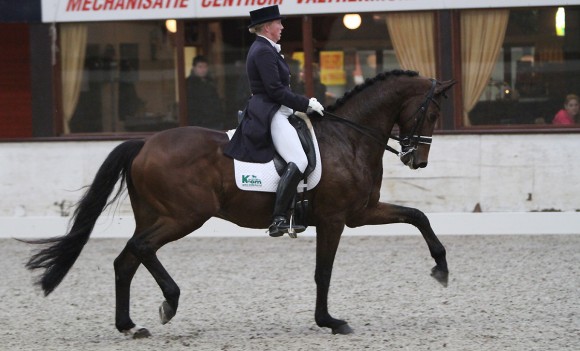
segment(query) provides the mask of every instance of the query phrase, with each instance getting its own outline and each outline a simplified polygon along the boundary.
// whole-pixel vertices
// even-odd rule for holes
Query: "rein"
[[[331,112],[324,110],[323,112],[325,116],[329,116],[333,120],[345,124],[361,133],[362,134],[367,136],[374,140],[381,145],[387,150],[399,156],[399,152],[395,149],[388,145],[388,139],[391,138],[397,140],[401,140],[397,136],[390,134],[386,141],[383,141],[376,131],[368,127],[359,124],[350,120],[346,119]]]
[[[357,123],[325,110],[323,112],[325,116],[329,116],[333,120],[345,124],[361,133],[369,137],[381,145],[388,151],[393,153],[401,158],[407,154],[417,149],[418,144],[425,144],[430,145],[432,141],[432,137],[422,136],[416,134],[418,130],[420,130],[423,125],[429,105],[433,100],[436,83],[436,79],[431,79],[432,85],[430,90],[425,100],[413,115],[414,116],[420,113],[420,115],[412,131],[411,135],[401,137],[391,134],[388,136],[386,141],[373,129]],[[402,148],[400,152],[388,145],[389,138],[398,141]]]

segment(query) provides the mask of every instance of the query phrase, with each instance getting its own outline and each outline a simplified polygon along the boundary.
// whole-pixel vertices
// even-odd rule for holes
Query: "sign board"
[[[501,0],[378,0],[371,1],[364,0],[42,0],[42,22],[75,22],[125,20],[172,19],[195,18],[249,17],[249,11],[262,7],[272,5],[279,5],[282,15],[298,15],[344,13],[378,12],[449,9],[484,8],[524,7],[577,5],[579,0],[512,0],[508,2]]]
[[[320,73],[321,83],[329,86],[336,85],[342,85],[346,84],[346,74],[344,70],[344,51],[320,51]]]

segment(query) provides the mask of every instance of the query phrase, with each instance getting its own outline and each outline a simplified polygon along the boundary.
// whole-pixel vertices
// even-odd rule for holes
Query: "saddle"
[[[307,217],[309,206],[309,202],[306,198],[306,190],[317,184],[320,177],[320,165],[317,166],[317,155],[315,143],[313,135],[309,129],[309,122],[305,113],[297,112],[287,118],[289,122],[296,130],[300,141],[308,161],[308,165],[305,170],[303,176],[303,182],[299,186],[298,192],[291,207],[291,211],[294,223],[301,226],[307,227]],[[276,152],[272,161],[273,166],[277,175],[281,176],[287,166],[287,162]],[[308,175],[315,179],[313,184],[307,184]],[[239,122],[243,118],[244,112],[239,110],[238,115]],[[254,179],[262,185],[262,181],[252,175],[252,179]],[[239,161],[235,161],[236,165]]]
[[[304,172],[304,176],[305,180],[310,175],[317,165],[315,148],[313,139],[305,119],[307,115],[301,112],[297,112],[289,116],[288,120],[292,126],[296,129],[299,138],[304,151],[307,157],[308,165]],[[278,175],[282,175],[287,163],[276,151],[273,161]],[[240,124],[245,115],[246,111],[238,110],[238,122]]]

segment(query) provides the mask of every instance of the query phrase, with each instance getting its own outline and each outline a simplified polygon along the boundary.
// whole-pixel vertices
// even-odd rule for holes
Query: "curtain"
[[[461,18],[460,22],[461,32],[462,85],[464,111],[463,112],[463,118],[464,126],[469,126],[470,122],[468,114],[478,101],[489,80],[492,71],[496,63],[496,60],[504,41],[509,15],[509,10],[494,10],[488,9],[484,11],[476,10],[467,10],[461,11]]]
[[[87,26],[83,24],[62,24],[60,27],[60,47],[62,75],[62,98],[64,125],[64,134],[70,133],[69,123],[74,113],[79,98],[84,68],[87,34]]]
[[[398,61],[402,68],[405,69],[418,71],[422,76],[429,77],[435,77],[436,73],[434,33],[434,12],[407,12],[405,13],[388,13],[386,21],[389,33],[395,52]]]

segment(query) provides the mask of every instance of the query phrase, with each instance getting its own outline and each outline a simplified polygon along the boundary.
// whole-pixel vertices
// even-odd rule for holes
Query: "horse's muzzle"
[[[428,163],[427,157],[422,156],[424,153],[418,151],[418,148],[413,150],[409,150],[403,152],[400,158],[401,162],[413,170],[426,167]]]

